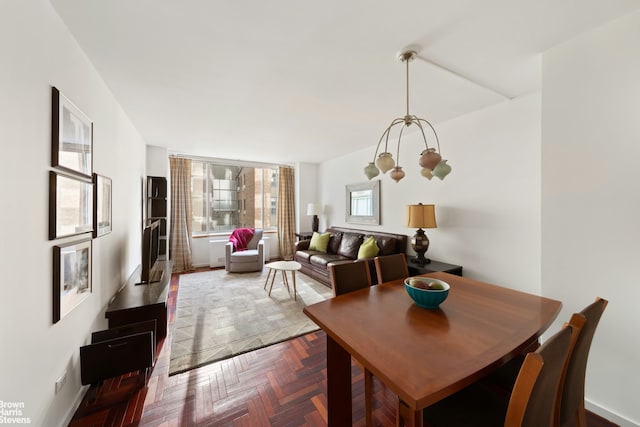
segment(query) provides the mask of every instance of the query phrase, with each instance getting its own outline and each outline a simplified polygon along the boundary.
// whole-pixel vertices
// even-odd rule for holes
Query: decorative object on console
[[[143,228],[142,236],[141,255],[141,280],[139,284],[148,284],[162,280],[163,269],[161,267],[162,262],[160,262],[160,221],[157,220],[152,222]]]
[[[309,203],[307,207],[307,215],[309,216],[313,216],[312,223],[312,231],[317,232],[318,232],[319,228],[319,220],[318,215],[322,214],[323,210],[323,208],[321,204],[315,203]]]
[[[378,175],[381,170],[383,174],[391,169],[390,177],[398,182],[406,175],[399,164],[400,145],[403,131],[408,127],[415,123],[419,129],[425,145],[425,149],[420,154],[419,163],[422,168],[421,175],[430,180],[434,175],[442,180],[452,169],[441,156],[441,150],[437,133],[429,121],[418,117],[409,113],[409,61],[415,58],[418,54],[413,50],[403,50],[398,55],[398,59],[406,63],[406,93],[407,91],[406,114],[404,117],[394,119],[382,134],[375,151],[373,161],[368,164],[364,169],[365,174],[369,180]],[[391,131],[393,127],[400,124],[404,125],[400,129],[397,142],[396,161],[393,159],[392,155],[388,150],[388,142]],[[431,130],[435,138],[437,149],[428,145],[423,123],[427,125]],[[383,139],[385,142],[384,151],[378,154]]]
[[[406,226],[412,228],[418,228],[417,232],[411,239],[411,246],[418,256],[410,261],[419,264],[425,264],[430,262],[430,260],[424,256],[429,246],[429,240],[422,228],[436,228],[435,209],[435,205],[424,205],[421,202],[417,205],[408,205],[407,207]]]

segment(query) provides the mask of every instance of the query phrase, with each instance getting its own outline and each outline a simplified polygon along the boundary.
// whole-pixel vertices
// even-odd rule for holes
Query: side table
[[[301,264],[295,261],[277,261],[266,264],[265,267],[269,269],[267,277],[265,281],[264,288],[265,290],[268,284],[270,276],[271,278],[271,283],[268,295],[270,296],[277,271],[281,271],[282,275],[283,283],[286,287],[289,293],[290,293],[289,283],[287,277],[286,272],[291,271],[293,282],[294,300],[297,300],[296,277],[296,271],[301,270]]]
[[[429,263],[425,264],[419,264],[415,263],[408,257],[407,262],[409,273],[411,275],[417,275],[435,272],[444,272],[460,276],[462,276],[462,271],[463,267],[458,265],[449,264],[433,260]]]

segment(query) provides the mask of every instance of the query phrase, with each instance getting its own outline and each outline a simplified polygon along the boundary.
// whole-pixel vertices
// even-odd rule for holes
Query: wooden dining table
[[[422,276],[437,278],[450,284],[449,297],[436,309],[425,309],[417,306],[405,290],[403,280],[388,282],[339,296],[304,308],[304,313],[327,333],[327,366],[328,426],[346,426],[352,424],[351,367],[351,355],[398,396],[398,425],[422,426],[422,409],[473,383],[536,343],[541,334],[548,328],[560,312],[561,302],[516,290],[446,273],[431,273]]]

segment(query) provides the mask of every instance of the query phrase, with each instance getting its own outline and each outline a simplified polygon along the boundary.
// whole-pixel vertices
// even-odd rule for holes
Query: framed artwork
[[[55,171],[50,171],[50,191],[49,236],[49,240],[91,232],[93,229],[93,181],[81,178],[62,174]]]
[[[112,181],[110,178],[94,173],[93,178],[94,193],[93,198],[93,238],[98,237],[110,233],[112,230]]]
[[[380,180],[348,185],[346,187],[345,210],[345,219],[347,223],[361,224],[380,225]]]
[[[64,317],[89,296],[92,291],[92,242],[89,238],[81,241],[73,242],[64,245],[54,246],[53,267],[53,323],[57,322]]]
[[[92,177],[93,126],[91,120],[55,87],[53,87],[52,104],[52,166],[83,175],[88,178]]]

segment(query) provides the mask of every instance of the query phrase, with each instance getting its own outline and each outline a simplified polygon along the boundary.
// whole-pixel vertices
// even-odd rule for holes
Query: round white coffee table
[[[296,271],[301,270],[301,264],[295,261],[277,261],[269,263],[264,266],[269,269],[267,277],[265,281],[264,289],[266,289],[270,276],[271,278],[271,282],[269,290],[269,296],[270,296],[274,281],[277,271],[281,271],[283,280],[283,283],[286,287],[290,294],[290,291],[288,279],[286,273],[286,272],[290,270],[293,280],[294,300],[297,300],[296,295]]]

